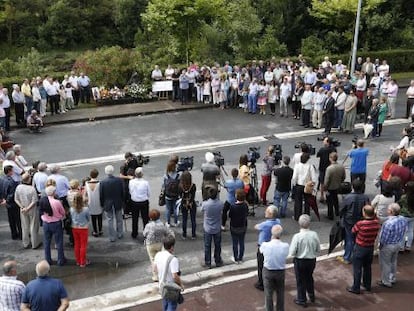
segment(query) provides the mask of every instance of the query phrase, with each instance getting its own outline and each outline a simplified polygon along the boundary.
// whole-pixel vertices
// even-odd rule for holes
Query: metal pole
[[[360,19],[361,10],[362,4],[362,0],[358,0],[358,4],[356,20],[355,27],[354,37],[352,53],[351,66],[351,75],[353,75],[355,68],[357,54],[358,40],[359,31]]]

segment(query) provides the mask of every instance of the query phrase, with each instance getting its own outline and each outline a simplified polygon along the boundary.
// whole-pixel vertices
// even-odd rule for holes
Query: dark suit
[[[325,100],[323,107],[323,118],[325,126],[325,134],[330,134],[331,129],[333,125],[335,118],[335,109],[334,104],[335,106],[335,99],[332,97],[330,97]]]
[[[1,199],[6,199],[6,204],[9,224],[11,232],[11,236],[13,240],[22,239],[22,232],[20,214],[20,210],[14,200],[14,196],[16,188],[19,183],[15,182],[11,176],[3,176],[0,181],[1,193]]]
[[[121,178],[112,176],[109,176],[100,182],[100,186],[99,190],[100,194],[100,202],[103,209],[108,220],[109,238],[111,242],[115,241],[116,237],[121,238],[123,237],[122,209],[124,201],[124,186],[123,182]],[[116,233],[113,225],[114,217],[116,222]]]

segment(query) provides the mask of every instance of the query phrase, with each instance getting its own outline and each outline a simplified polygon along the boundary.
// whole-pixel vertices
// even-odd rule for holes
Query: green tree
[[[30,79],[39,75],[43,74],[45,69],[41,64],[41,55],[37,49],[31,47],[31,51],[25,56],[19,57],[17,64],[17,68],[19,69],[19,73],[22,77],[26,77]]]

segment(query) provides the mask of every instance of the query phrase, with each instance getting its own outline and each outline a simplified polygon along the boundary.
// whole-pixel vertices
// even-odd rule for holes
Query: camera
[[[194,162],[194,158],[192,155],[191,157],[187,156],[185,157],[181,157],[178,162],[177,165],[177,170],[178,172],[191,171],[193,167]]]
[[[316,154],[316,150],[315,147],[314,147],[310,144],[308,144],[304,142],[299,142],[293,146],[295,147],[293,148],[299,149],[303,149],[304,146],[308,147],[306,148],[305,148],[310,155],[314,155]]]
[[[255,161],[260,158],[260,151],[259,153],[260,147],[249,147],[248,151],[247,152],[248,162],[250,162],[252,166],[253,165],[257,162]]]
[[[274,145],[273,146],[273,150],[272,155],[274,159],[274,164],[280,164],[280,161],[281,163],[283,157],[282,152],[282,146],[280,144],[276,144]]]
[[[317,141],[323,141],[326,137],[330,138],[330,145],[336,148],[339,147],[340,147],[341,143],[338,139],[332,137],[326,136],[318,136],[317,139]]]
[[[214,161],[217,166],[220,167],[224,166],[224,158],[218,150],[217,152],[213,152],[214,157]]]
[[[145,156],[141,154],[139,154],[134,158],[136,158],[138,165],[138,167],[142,167],[143,165],[147,165],[149,163],[150,159],[150,157],[149,156]]]

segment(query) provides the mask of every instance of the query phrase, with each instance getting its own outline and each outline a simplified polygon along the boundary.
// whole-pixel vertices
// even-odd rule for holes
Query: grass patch
[[[409,84],[410,80],[414,79],[414,72],[400,72],[398,73],[392,73],[392,78],[396,79],[400,84],[402,82],[400,81],[408,82]]]

